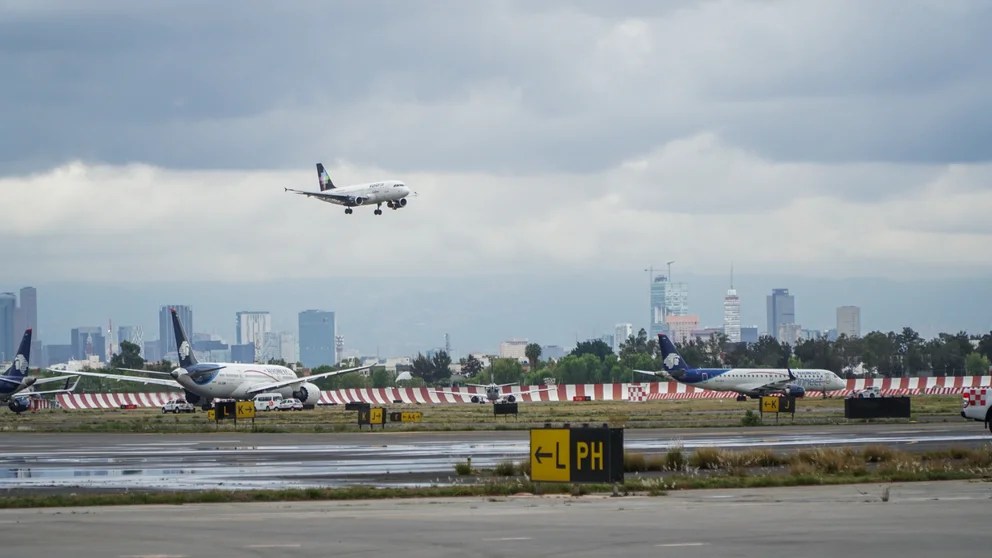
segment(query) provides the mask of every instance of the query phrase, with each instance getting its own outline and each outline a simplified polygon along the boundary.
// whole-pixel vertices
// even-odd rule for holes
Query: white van
[[[271,393],[262,393],[255,396],[253,400],[256,411],[263,411],[276,410],[278,405],[283,398],[283,396],[279,393],[269,392]]]

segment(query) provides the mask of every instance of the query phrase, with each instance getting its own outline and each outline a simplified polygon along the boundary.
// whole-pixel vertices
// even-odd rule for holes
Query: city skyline
[[[366,298],[366,287],[394,293],[393,284],[374,279],[333,284],[343,303],[321,307],[335,308],[338,334],[347,338],[346,353],[409,355],[443,345],[443,334],[450,330],[454,354],[495,351],[501,341],[515,337],[532,339],[542,345],[573,346],[576,340],[595,339],[614,332],[616,323],[631,323],[634,334],[647,323],[637,321],[649,304],[649,291],[636,272],[625,276],[574,278],[566,285],[561,278],[509,276],[496,283],[482,281],[466,285],[464,281],[398,279],[395,283],[408,289],[389,297]],[[800,278],[736,275],[735,286],[740,298],[742,331],[756,324],[762,333],[768,285],[792,284],[802,328],[826,331],[836,327],[836,312],[840,306],[858,306],[862,332],[913,327],[926,337],[942,331],[981,333],[992,329],[986,309],[992,302],[992,295],[982,281],[891,282],[882,280],[845,281],[824,278],[807,284]],[[298,332],[297,314],[313,305],[307,292],[324,291],[327,281],[274,285],[234,292],[225,284],[198,284],[164,293],[165,288],[125,289],[112,285],[38,285],[39,313],[46,345],[69,344],[69,329],[108,322],[155,332],[150,323],[162,305],[149,299],[187,301],[197,317],[196,333],[216,335],[232,345],[236,340],[232,317],[242,308],[264,306],[271,308],[273,332]],[[697,275],[684,275],[697,294],[690,307],[701,316],[700,327],[722,327],[725,307],[726,277]],[[581,305],[561,303],[545,296],[554,287],[565,300],[583,301]],[[921,296],[921,304],[909,306],[902,303],[910,293]],[[467,315],[460,310],[469,304],[480,313]],[[292,291],[299,297],[280,297],[278,293]],[[16,290],[17,285],[4,285],[1,289]],[[393,311],[382,313],[380,304]],[[605,302],[596,300],[610,292]]]

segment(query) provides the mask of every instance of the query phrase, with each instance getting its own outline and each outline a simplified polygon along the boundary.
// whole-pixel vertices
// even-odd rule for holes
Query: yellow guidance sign
[[[533,429],[530,431],[531,475],[532,481],[555,482],[569,482],[571,478],[570,461],[570,429]]]
[[[255,406],[253,401],[238,401],[236,404],[236,419],[254,419],[256,413]]]
[[[761,403],[761,413],[779,413],[779,396],[762,396],[760,401]]]

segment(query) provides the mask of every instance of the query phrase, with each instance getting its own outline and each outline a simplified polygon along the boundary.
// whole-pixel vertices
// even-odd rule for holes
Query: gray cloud
[[[989,160],[992,139],[992,114],[985,94],[992,85],[991,9],[987,3],[892,2],[860,3],[603,3],[449,2],[295,2],[276,5],[240,4],[92,2],[85,5],[40,2],[16,3],[0,17],[0,70],[6,79],[0,97],[7,132],[0,136],[0,174],[43,170],[73,159],[112,163],[143,162],[171,168],[298,168],[320,156],[404,171],[450,171],[522,174],[538,172],[601,172],[679,138],[710,131],[769,160],[841,162],[937,162]]]

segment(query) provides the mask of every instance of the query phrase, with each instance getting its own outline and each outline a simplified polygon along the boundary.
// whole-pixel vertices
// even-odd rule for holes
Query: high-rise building
[[[511,339],[501,343],[499,349],[499,358],[511,358],[519,360],[526,359],[526,347],[529,343],[529,341],[525,339]]]
[[[70,344],[72,348],[72,357],[76,360],[84,360],[91,356],[96,356],[102,361],[106,360],[106,338],[102,329],[98,326],[90,326],[73,328],[70,333]]]
[[[281,334],[278,332],[269,332],[264,334],[264,340],[262,354],[259,358],[259,362],[266,363],[273,359],[278,360],[283,360],[281,340]]]
[[[140,326],[118,326],[118,346],[125,341],[138,345],[140,352],[143,348],[142,329]]]
[[[615,325],[614,335],[613,352],[619,355],[621,346],[628,341],[629,337],[633,335],[633,325],[630,323],[620,323]]]
[[[37,310],[37,290],[33,287],[22,287],[19,293],[19,302],[16,314],[15,334],[17,338],[16,342],[19,342],[20,338],[24,331],[29,328],[33,330],[31,350],[31,355],[41,355],[41,348],[42,344],[40,334],[38,329]]]
[[[686,283],[672,282],[666,275],[656,275],[652,281],[650,297],[651,309],[650,330],[649,334],[653,338],[659,333],[667,331],[666,321],[669,316],[683,316],[688,314],[688,287]]]
[[[193,317],[191,307],[186,305],[170,305],[160,307],[159,324],[159,358],[164,358],[171,353],[178,353],[174,329],[171,317],[170,309],[175,309],[178,317],[187,335],[192,335],[193,330]]]
[[[15,330],[15,315],[17,308],[17,301],[16,297],[13,293],[7,292],[5,293],[0,293],[0,361],[6,362],[13,360],[16,347],[20,337]],[[22,329],[20,336],[24,333]]]
[[[297,340],[297,336],[291,332],[282,332],[280,335],[280,348],[281,358],[286,362],[291,364],[299,362],[299,346]]]
[[[695,315],[671,315],[666,318],[666,323],[669,335],[675,343],[684,343],[692,338],[691,333],[699,328],[699,317]]]
[[[795,324],[795,309],[794,296],[789,294],[789,290],[785,288],[777,288],[772,290],[772,293],[766,297],[768,335],[780,340],[780,331],[783,325]]]
[[[745,326],[741,328],[741,342],[746,343],[757,343],[759,339],[759,330],[758,326]]]
[[[310,309],[299,313],[299,362],[310,369],[323,365],[334,366],[337,362],[336,339],[336,324],[334,312]]]
[[[247,343],[245,344],[238,344],[230,345],[231,361],[237,363],[252,363],[256,361],[255,345],[251,343]]]
[[[842,306],[837,308],[836,313],[836,325],[837,335],[845,335],[850,338],[860,337],[861,326],[860,321],[860,308],[856,306]]]
[[[236,340],[237,344],[253,344],[255,347],[255,358],[264,363],[269,358],[265,354],[265,335],[271,332],[271,316],[269,312],[265,311],[242,311],[236,313]]]
[[[731,271],[731,284],[724,298],[724,320],[723,331],[729,342],[736,343],[741,342],[741,314],[740,299],[735,288],[733,286],[733,271]]]

